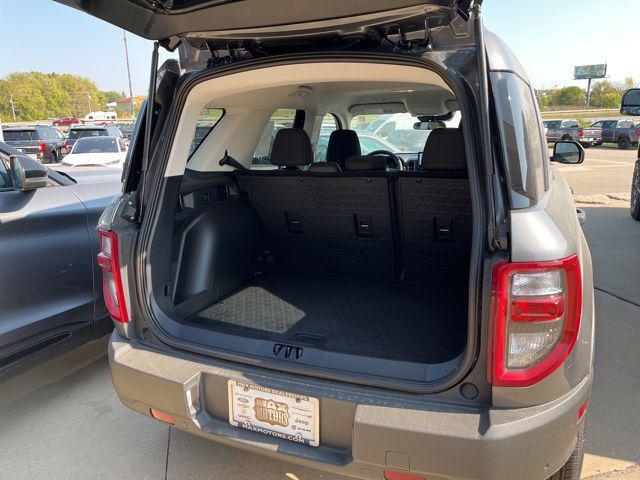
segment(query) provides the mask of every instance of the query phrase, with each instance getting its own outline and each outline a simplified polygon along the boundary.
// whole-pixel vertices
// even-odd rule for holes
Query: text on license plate
[[[228,380],[229,409],[229,424],[274,437],[312,446],[319,446],[319,402],[317,398],[295,394],[234,380]]]

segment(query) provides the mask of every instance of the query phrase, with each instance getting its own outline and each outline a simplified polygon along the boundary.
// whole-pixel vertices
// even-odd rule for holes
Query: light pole
[[[10,99],[9,99],[12,111],[13,121],[16,122],[16,116],[14,103],[12,94],[10,94]]]
[[[88,103],[89,109],[89,114],[92,110],[91,105],[91,96],[88,92],[87,94]]]
[[[125,51],[125,55],[127,70],[129,90],[131,103],[131,111],[132,119],[136,118],[135,117],[135,109],[133,97],[132,92],[132,88],[130,68],[128,53],[127,40],[126,36],[126,32],[123,28],[123,38]]]

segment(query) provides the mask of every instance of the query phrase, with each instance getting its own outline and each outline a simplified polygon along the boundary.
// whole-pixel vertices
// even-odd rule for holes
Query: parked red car
[[[79,124],[80,120],[75,117],[64,117],[53,121],[53,126],[68,126],[74,124]]]

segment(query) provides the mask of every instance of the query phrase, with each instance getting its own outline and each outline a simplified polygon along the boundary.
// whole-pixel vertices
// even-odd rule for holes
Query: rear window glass
[[[548,128],[555,129],[560,128],[561,124],[561,121],[545,121],[544,124],[544,126]]]
[[[357,115],[352,118],[350,127],[358,133],[362,154],[365,155],[378,150],[390,151],[394,153],[403,153],[422,154],[429,134],[434,130],[440,128],[457,128],[460,123],[460,115],[457,111],[449,120],[422,122],[419,118],[408,113],[369,115]]]
[[[72,140],[76,140],[80,138],[98,136],[107,136],[107,132],[106,129],[71,129],[69,132],[68,138]]]
[[[251,169],[271,169],[276,168],[270,161],[271,151],[275,137],[278,131],[283,128],[292,128],[293,126],[296,113],[296,109],[279,109],[274,112],[265,126],[253,156]]]
[[[3,133],[5,141],[28,141],[37,140],[37,134],[35,130],[4,130]]]
[[[190,156],[196,151],[216,125],[224,114],[224,109],[216,108],[205,108],[202,109],[197,122],[189,154]]]
[[[118,153],[118,146],[115,138],[109,137],[86,137],[78,140],[75,144],[72,150],[71,154],[96,153]]]

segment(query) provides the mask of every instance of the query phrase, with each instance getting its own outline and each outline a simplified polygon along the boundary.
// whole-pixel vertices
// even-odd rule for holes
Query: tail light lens
[[[65,149],[69,149],[70,147],[70,145],[68,141],[69,140],[65,140],[63,144],[63,146]]]
[[[101,229],[98,229],[100,251],[97,256],[98,265],[101,267],[103,280],[103,295],[108,312],[114,321],[124,323],[129,321],[125,303],[123,286],[120,271],[118,251],[118,237],[114,232]]]
[[[636,136],[640,137],[640,130],[636,130],[635,132]]]
[[[41,153],[45,153],[47,148],[46,149],[46,144],[43,142],[39,142],[38,145],[39,150]]]
[[[579,129],[578,131],[578,135],[579,137],[583,137],[584,135],[584,131],[583,129]]]
[[[490,356],[490,382],[496,386],[528,386],[538,382],[548,376],[562,364],[573,348],[578,334],[582,304],[582,288],[579,259],[575,255],[556,261],[525,263],[504,263],[496,265],[493,271],[492,342]]]

